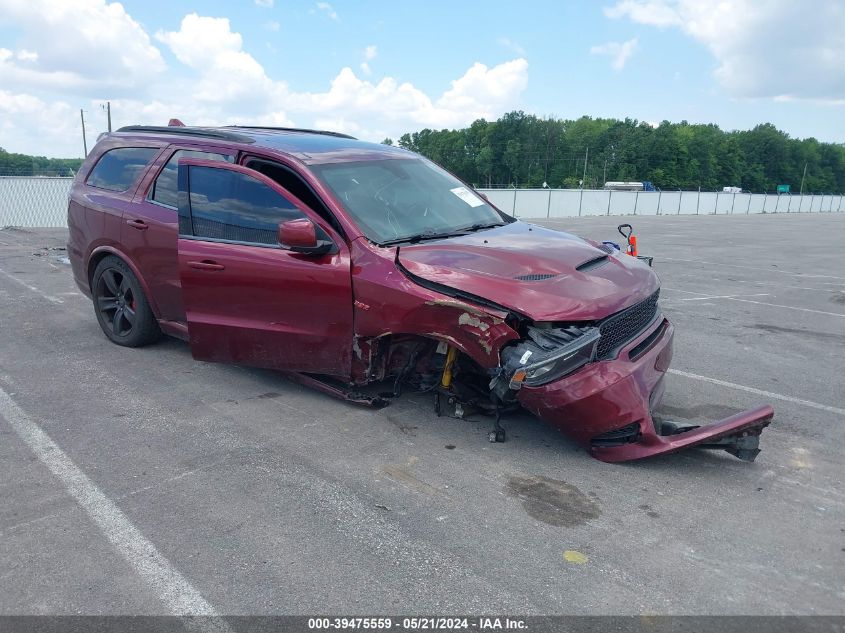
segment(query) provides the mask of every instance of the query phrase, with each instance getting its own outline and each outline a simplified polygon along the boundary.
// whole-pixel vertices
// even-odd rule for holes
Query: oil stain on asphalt
[[[598,505],[572,484],[540,476],[527,477],[511,476],[508,481],[505,490],[508,495],[521,501],[525,510],[532,518],[557,527],[573,527],[584,523],[589,520],[597,518],[601,513]]]

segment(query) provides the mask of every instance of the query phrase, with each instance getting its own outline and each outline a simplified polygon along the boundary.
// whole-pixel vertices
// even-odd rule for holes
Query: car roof
[[[399,147],[362,141],[341,133],[328,131],[292,128],[244,126],[208,127],[167,126],[129,126],[121,128],[108,136],[114,139],[127,138],[138,138],[162,140],[169,142],[208,140],[268,149],[294,157],[307,164],[313,164],[403,158],[412,158],[414,154]]]

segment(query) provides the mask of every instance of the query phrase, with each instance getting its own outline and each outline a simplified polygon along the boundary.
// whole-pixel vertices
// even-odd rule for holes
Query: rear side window
[[[107,151],[99,160],[88,177],[87,184],[94,187],[114,191],[126,191],[139,177],[141,173],[154,156],[160,152],[158,148],[127,148],[114,149]]]
[[[233,162],[233,156],[216,153],[190,150],[177,150],[168,161],[158,176],[149,194],[149,198],[157,203],[176,209],[178,197],[177,176],[178,162],[180,158],[195,158]]]
[[[219,169],[191,165],[189,173],[190,208],[193,233],[195,237],[274,245],[278,245],[278,225],[282,222],[306,217],[292,202],[262,182],[250,176],[225,169]],[[180,230],[187,228],[184,219],[180,217]]]

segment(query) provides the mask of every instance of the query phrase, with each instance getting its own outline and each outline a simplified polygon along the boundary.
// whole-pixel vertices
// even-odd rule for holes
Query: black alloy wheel
[[[123,272],[114,268],[106,268],[99,278],[96,291],[97,308],[100,312],[103,320],[109,327],[115,336],[124,337],[130,336],[137,317],[136,311],[137,305],[132,288]]]
[[[92,278],[92,290],[94,305],[98,321],[103,331],[112,342],[126,347],[139,347],[153,342],[161,336],[161,330],[138,280],[127,264],[116,256],[107,256],[97,265]]]

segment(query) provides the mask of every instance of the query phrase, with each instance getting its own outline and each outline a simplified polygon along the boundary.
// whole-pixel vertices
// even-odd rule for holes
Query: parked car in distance
[[[491,441],[505,439],[498,417],[521,406],[570,435],[604,461],[623,461],[695,446],[719,447],[750,461],[758,454],[757,438],[774,413],[767,405],[700,428],[655,421],[652,412],[661,400],[672,351],[673,325],[660,313],[658,276],[645,264],[605,245],[519,221],[498,210],[464,183],[425,158],[396,147],[363,142],[342,134],[307,130],[249,127],[198,128],[135,126],[102,137],[76,176],[68,201],[69,255],[76,284],[91,300],[104,335],[121,346],[142,346],[165,334],[187,340],[194,358],[280,370],[291,378],[350,401],[382,407],[390,398],[368,393],[368,386],[388,384],[397,397],[403,388],[430,393],[437,411],[461,417],[478,412],[494,418]]]

